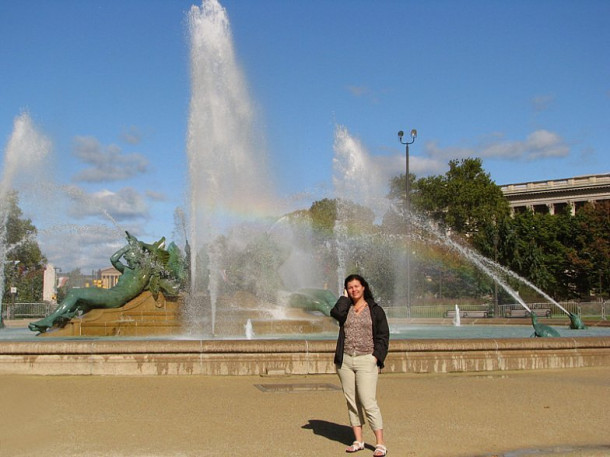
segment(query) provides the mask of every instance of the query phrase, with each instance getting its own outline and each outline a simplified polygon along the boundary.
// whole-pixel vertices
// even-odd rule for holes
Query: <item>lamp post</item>
[[[405,219],[407,231],[407,235],[406,242],[407,246],[406,265],[406,270],[407,290],[406,295],[407,317],[411,318],[411,283],[410,260],[411,255],[410,236],[410,213],[411,209],[410,194],[409,165],[409,145],[413,143],[417,137],[417,130],[413,129],[410,132],[411,141],[403,141],[404,133],[402,130],[398,132],[399,141],[406,146],[406,170],[405,179],[406,183],[405,208]]]

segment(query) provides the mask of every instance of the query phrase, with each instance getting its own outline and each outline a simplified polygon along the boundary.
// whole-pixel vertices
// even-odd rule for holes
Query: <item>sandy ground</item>
[[[320,384],[340,385],[335,375],[281,377],[171,377],[50,377],[0,376],[0,455],[13,457],[28,456],[172,456],[341,456],[352,439],[342,392],[334,390],[310,390]],[[404,457],[523,457],[527,456],[576,457],[610,456],[610,367],[544,371],[435,375],[381,374],[379,386],[379,401],[384,418],[389,455]],[[357,456],[372,455],[373,434],[367,427],[365,437],[369,446]],[[271,388],[270,392],[259,390],[258,383]]]

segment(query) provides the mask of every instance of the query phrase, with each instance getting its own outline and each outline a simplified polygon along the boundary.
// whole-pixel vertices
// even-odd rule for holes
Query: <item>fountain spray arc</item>
[[[255,106],[248,92],[245,78],[237,60],[227,13],[217,0],[203,0],[201,7],[193,6],[188,14],[191,50],[191,96],[188,126],[187,148],[189,175],[189,197],[188,232],[191,249],[191,290],[187,313],[192,317],[201,316],[211,324],[211,333],[215,334],[216,306],[221,269],[217,250],[214,246],[215,239],[228,228],[269,213],[274,206],[264,142],[257,130]]]
[[[570,322],[570,328],[575,329],[586,329],[586,325],[582,322],[581,317],[568,311],[555,300],[542,290],[530,281],[522,277],[511,270],[503,266],[498,264],[492,260],[477,253],[472,254],[479,257],[482,262],[523,283],[534,290],[546,299],[552,304],[556,306],[569,316]]]
[[[534,314],[524,302],[502,281],[499,278],[497,273],[501,273],[519,281],[531,288],[538,293],[552,304],[567,314],[570,320],[570,328],[575,329],[586,329],[586,325],[582,321],[580,317],[568,311],[555,300],[542,290],[530,281],[507,268],[471,249],[465,247],[456,242],[449,237],[445,237],[425,224],[420,221],[418,225],[423,228],[432,233],[451,247],[473,262],[506,290],[526,309],[530,312],[535,327],[538,320]]]
[[[23,113],[14,119],[13,131],[5,149],[2,179],[0,181],[0,291],[4,291],[4,267],[8,251],[6,227],[8,215],[8,197],[16,181],[23,175],[23,171],[27,169],[28,179],[32,182],[38,182],[33,178],[37,170],[40,171],[41,165],[51,150],[51,142],[43,135],[37,131],[28,113]],[[2,296],[0,296],[0,329],[4,326],[2,319]]]
[[[457,242],[450,237],[443,234],[428,222],[410,213],[411,222],[421,229],[437,238],[442,244],[454,250],[474,264],[481,271],[486,274],[501,287],[526,310],[530,313],[532,324],[534,328],[534,336],[541,337],[560,337],[559,333],[554,329],[547,325],[539,323],[536,316],[519,295],[516,291],[511,288],[498,274],[499,269],[505,273],[510,272],[510,276],[528,282],[515,273],[505,268]],[[456,313],[459,312],[456,306]],[[536,291],[541,291],[537,287]],[[544,294],[546,298],[549,295]]]

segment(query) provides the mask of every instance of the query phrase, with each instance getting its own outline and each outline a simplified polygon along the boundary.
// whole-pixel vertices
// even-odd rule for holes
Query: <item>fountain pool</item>
[[[457,326],[451,325],[434,325],[394,323],[390,320],[391,341],[430,339],[456,340],[469,339],[508,339],[531,338],[533,331],[532,327],[529,323],[522,325],[517,324],[509,325],[486,325],[482,324]],[[243,336],[215,336],[214,339],[219,341],[260,340],[298,340],[309,341],[328,340],[335,341],[338,332],[327,331],[314,333],[280,333],[274,334],[254,332],[251,321],[244,324],[245,330]],[[119,336],[111,337],[56,337],[52,340],[65,341],[93,341],[101,339],[111,341],[143,341],[148,340],[163,341],[212,339],[212,335],[201,333],[192,333],[183,335],[167,336],[123,337]],[[561,337],[570,338],[592,337],[605,338],[610,338],[610,326],[589,326],[584,330],[572,329],[566,324],[552,326],[559,332]],[[5,328],[0,331],[0,341],[41,341],[37,336],[26,328]]]

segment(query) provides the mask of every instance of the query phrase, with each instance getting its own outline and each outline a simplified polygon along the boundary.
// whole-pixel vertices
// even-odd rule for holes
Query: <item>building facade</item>
[[[573,215],[587,203],[594,203],[604,201],[610,201],[610,173],[605,174],[587,175],[564,179],[528,182],[504,185],[500,186],[503,193],[508,200],[512,214],[530,210],[536,213],[551,214],[557,214],[561,212],[568,212]]]
[[[100,275],[100,280],[99,286],[105,289],[109,289],[113,287],[117,284],[118,280],[121,275],[121,273],[113,267],[110,267],[105,269],[101,270]]]

